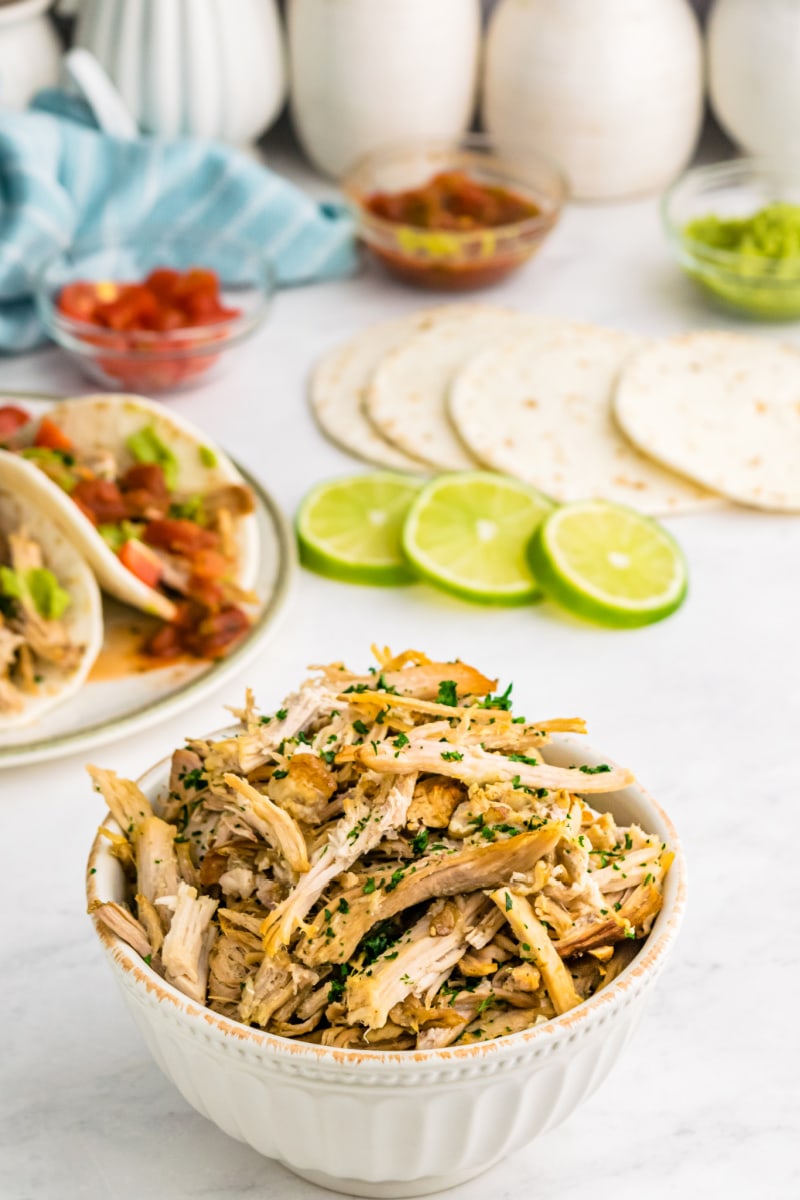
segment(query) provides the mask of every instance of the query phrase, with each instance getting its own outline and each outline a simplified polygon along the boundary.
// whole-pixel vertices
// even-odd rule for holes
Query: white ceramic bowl
[[[666,881],[664,906],[640,954],[611,985],[569,1013],[530,1030],[478,1045],[422,1052],[394,1052],[339,1050],[273,1036],[222,1017],[188,999],[153,972],[131,948],[96,922],[95,926],[127,1005],[158,1065],[191,1105],[221,1129],[312,1182],[352,1196],[401,1197],[425,1194],[462,1183],[560,1123],[603,1082],[629,1039],[675,939],[685,908],[686,870],[678,839],[670,820],[644,789],[637,785],[591,800],[625,822],[635,821],[670,844],[677,854]],[[110,855],[108,841],[98,835],[90,853],[87,877],[88,900],[124,900],[124,879],[120,863]],[[561,765],[608,762],[575,737],[562,736],[547,748],[547,759]],[[164,759],[138,781],[153,802],[165,790],[170,763]],[[109,815],[104,823],[117,829]]]

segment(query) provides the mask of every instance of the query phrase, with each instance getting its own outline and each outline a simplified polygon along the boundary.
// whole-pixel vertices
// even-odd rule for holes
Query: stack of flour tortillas
[[[656,515],[696,510],[725,499],[777,510],[800,511],[800,351],[773,341],[729,333],[698,333],[652,342],[625,333],[477,304],[450,304],[367,329],[325,357],[312,377],[311,400],[317,419],[329,437],[351,453],[387,469],[420,472],[488,467],[524,480],[559,501],[604,497]]]

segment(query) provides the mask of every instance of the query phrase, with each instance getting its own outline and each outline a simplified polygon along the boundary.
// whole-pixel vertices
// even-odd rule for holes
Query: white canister
[[[478,0],[289,0],[288,17],[292,115],[297,134],[309,158],[322,171],[338,177],[369,150],[394,142],[456,137],[467,129],[474,109],[480,48],[481,12]]]
[[[526,142],[562,167],[576,197],[607,200],[661,189],[685,166],[697,142],[703,110],[702,42],[697,17],[687,0],[501,0],[490,25],[486,55],[483,110],[486,127],[501,148],[504,141]]]
[[[756,155],[800,156],[800,1],[791,0],[719,0],[710,14],[708,33],[709,82],[711,100],[715,115],[726,132],[745,150]]]
[[[58,84],[61,52],[59,40],[46,14],[53,0],[18,0],[0,5],[0,108],[25,109],[38,89]]]
[[[164,136],[191,135],[244,143],[254,140],[270,126],[282,107],[286,89],[285,57],[281,27],[275,0],[102,0],[82,0],[75,42],[93,53],[108,73],[142,130]]]

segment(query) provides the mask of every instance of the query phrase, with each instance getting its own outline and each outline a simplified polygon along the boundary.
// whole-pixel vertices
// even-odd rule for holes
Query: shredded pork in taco
[[[61,619],[71,605],[71,597],[45,563],[42,547],[24,528],[15,532],[0,533],[0,717],[21,714],[30,698],[38,694],[44,681],[43,671],[51,667],[67,675],[77,668],[85,649],[71,638],[68,625]]]

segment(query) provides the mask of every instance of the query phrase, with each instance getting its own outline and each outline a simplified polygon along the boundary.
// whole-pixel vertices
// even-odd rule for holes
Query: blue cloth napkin
[[[343,277],[355,270],[356,254],[351,218],[340,208],[317,204],[287,181],[230,146],[188,138],[172,140],[145,138],[129,141],[112,138],[95,129],[87,106],[56,91],[38,96],[34,111],[0,113],[0,353],[24,352],[47,340],[31,299],[33,279],[46,261],[82,238],[123,237],[151,227],[186,235],[203,230],[204,265],[214,266],[213,232],[260,245],[270,255],[279,286]]]

